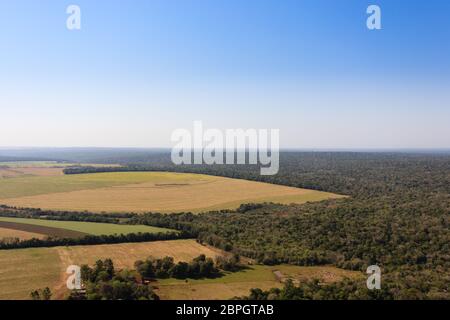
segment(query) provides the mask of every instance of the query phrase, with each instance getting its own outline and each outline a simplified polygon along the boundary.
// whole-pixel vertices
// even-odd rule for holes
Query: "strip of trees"
[[[81,245],[94,245],[105,244],[128,243],[132,243],[170,240],[183,239],[188,239],[192,236],[183,232],[172,232],[170,233],[135,233],[115,235],[90,235],[80,238],[68,238],[66,239],[56,238],[38,239],[34,238],[29,240],[9,239],[0,243],[0,249],[6,250],[11,249],[31,248],[42,247],[68,246]]]

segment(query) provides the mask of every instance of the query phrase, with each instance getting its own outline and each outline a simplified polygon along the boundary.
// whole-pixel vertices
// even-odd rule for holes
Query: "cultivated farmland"
[[[2,239],[9,238],[17,238],[21,240],[28,240],[34,238],[38,239],[42,239],[46,237],[46,235],[44,234],[37,233],[8,228],[4,228],[0,222],[0,242]]]
[[[105,223],[84,222],[72,221],[62,221],[39,219],[13,218],[0,217],[0,227],[38,233],[63,238],[78,238],[89,234],[92,235],[112,235],[116,234],[143,233],[148,233],[169,232],[174,230],[143,225],[124,225]]]
[[[33,207],[45,209],[81,211],[86,210],[94,212],[144,212],[148,211],[159,212],[170,212],[189,211],[196,212],[225,209],[236,209],[241,203],[258,202],[298,203],[343,197],[330,193],[244,180],[196,174],[161,172],[112,172],[108,173],[82,174],[57,176],[19,177],[0,180],[0,203],[22,207]]]

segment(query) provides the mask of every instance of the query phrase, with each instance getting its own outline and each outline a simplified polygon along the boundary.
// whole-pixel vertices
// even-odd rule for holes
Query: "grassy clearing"
[[[6,180],[0,180],[0,202],[13,206],[32,207],[38,207],[43,209],[88,211],[99,212],[143,212],[147,211],[160,212],[171,212],[188,211],[197,212],[222,209],[236,209],[241,203],[258,202],[300,203],[343,197],[338,195],[329,193],[244,180],[204,175],[162,172],[116,172],[90,174],[17,178]]]
[[[125,234],[142,232],[143,233],[148,233],[169,232],[174,230],[142,225],[123,225],[103,223],[86,222],[68,221],[59,221],[39,219],[16,218],[0,217],[0,222],[9,222],[30,225],[40,226],[61,229],[74,231],[86,234],[97,235],[102,235]]]
[[[177,300],[181,299],[194,300],[204,299],[208,300],[221,299],[228,299],[238,296],[248,295],[251,288],[260,288],[264,290],[277,287],[278,288],[282,287],[285,280],[290,278],[297,282],[315,278],[319,279],[323,282],[330,282],[342,280],[344,277],[353,278],[361,277],[362,273],[344,270],[329,266],[305,267],[288,265],[268,266],[255,265],[251,266],[247,269],[234,273],[227,273],[224,277],[212,279],[187,280],[166,279],[157,281],[158,293],[162,299]]]
[[[144,259],[150,256],[157,257],[162,257],[169,256],[174,257],[174,261],[190,261],[202,253],[209,257],[213,258],[224,253],[219,250],[198,244],[195,240],[171,240],[169,241],[160,241],[140,243],[129,243],[105,245],[83,246],[58,247],[58,251],[64,259],[66,264],[91,264],[100,259],[111,258],[117,268],[133,268],[136,260]]]

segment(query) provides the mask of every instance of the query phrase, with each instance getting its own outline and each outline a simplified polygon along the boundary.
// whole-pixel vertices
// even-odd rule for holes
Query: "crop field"
[[[75,238],[82,237],[89,234],[92,235],[102,235],[125,234],[142,232],[143,233],[153,233],[174,231],[168,229],[142,225],[123,225],[104,223],[69,221],[61,221],[38,219],[16,218],[0,217],[0,227],[16,230],[25,231],[63,238]]]
[[[236,209],[241,203],[258,202],[298,203],[343,197],[330,193],[244,180],[196,174],[161,172],[114,172],[106,173],[48,176],[17,177],[8,179],[0,179],[0,203],[21,207],[32,207],[45,209],[102,212],[173,212],[188,211],[197,212],[224,209]]]
[[[248,295],[251,288],[259,288],[266,290],[276,287],[280,288],[287,279],[291,279],[296,283],[316,278],[322,282],[327,283],[338,281],[344,278],[357,278],[363,275],[359,272],[351,271],[339,269],[331,266],[319,266],[307,267],[288,265],[269,266],[257,265],[253,265],[241,271],[233,273],[228,273],[223,277],[212,279],[192,279],[186,280],[169,279],[159,280],[156,285],[158,294],[162,299],[175,300],[208,300],[229,299],[238,296]]]
[[[21,249],[9,250],[0,250],[0,299],[29,299],[29,293],[34,289],[50,287],[56,298],[62,298],[67,291],[65,287],[66,276],[65,271],[69,265],[94,264],[96,260],[109,258],[113,259],[116,268],[133,268],[135,260],[144,259],[150,256],[158,257],[171,256],[177,261],[189,261],[201,254],[214,258],[223,253],[216,249],[200,245],[194,240],[173,240],[169,241],[157,241],[153,242],[84,246]]]
[[[18,235],[24,232],[28,232],[38,234],[41,236],[37,238],[53,237],[62,238],[82,238],[89,234],[81,232],[71,230],[51,227],[32,224],[16,222],[6,221],[0,221],[0,227],[5,228],[10,230],[10,233],[14,234],[17,233]]]

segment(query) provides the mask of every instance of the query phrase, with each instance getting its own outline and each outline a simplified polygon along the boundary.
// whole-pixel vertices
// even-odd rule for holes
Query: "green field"
[[[70,230],[93,235],[112,235],[116,234],[143,233],[150,233],[167,232],[174,231],[168,229],[142,225],[123,225],[104,223],[85,222],[67,221],[61,221],[38,219],[16,218],[0,217],[0,221],[35,225],[63,229]]]

